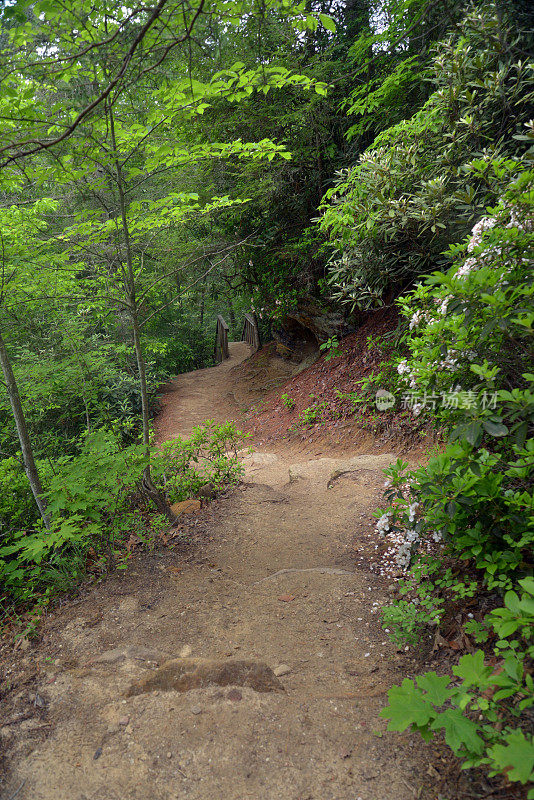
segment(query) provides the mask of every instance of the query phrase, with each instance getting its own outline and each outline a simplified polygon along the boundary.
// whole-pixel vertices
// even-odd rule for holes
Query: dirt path
[[[34,682],[22,698],[34,713],[1,729],[11,749],[9,780],[0,786],[1,800],[9,799],[21,785],[18,800],[253,800],[406,800],[421,796],[421,751],[412,749],[411,737],[376,736],[386,727],[378,715],[388,687],[399,679],[399,654],[386,640],[373,610],[386,599],[385,589],[350,549],[354,534],[368,518],[383,480],[381,470],[395,454],[368,454],[304,449],[297,451],[289,447],[255,452],[247,461],[245,482],[236,492],[204,509],[192,528],[204,531],[202,553],[185,564],[168,551],[138,559],[126,574],[108,579],[77,604],[68,604],[48,622],[42,643],[24,657],[40,665]],[[193,425],[209,417],[221,420],[238,412],[234,399],[234,367],[249,353],[245,345],[232,345],[232,359],[219,367],[178,377],[165,395],[158,428],[161,438],[188,433]],[[194,688],[206,673],[220,682]],[[182,659],[158,673],[157,666],[178,656]]]

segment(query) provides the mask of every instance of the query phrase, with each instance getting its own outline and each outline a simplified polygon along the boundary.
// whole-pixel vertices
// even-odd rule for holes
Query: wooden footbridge
[[[220,363],[225,359],[229,357],[229,339],[228,334],[229,330],[229,326],[221,315],[217,315],[216,330],[214,355],[216,363]],[[247,342],[254,351],[260,350],[262,345],[257,320],[255,314],[251,313],[246,313],[244,319],[241,340]]]

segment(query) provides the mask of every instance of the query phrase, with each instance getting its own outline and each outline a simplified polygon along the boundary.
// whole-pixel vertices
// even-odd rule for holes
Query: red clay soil
[[[394,332],[398,325],[399,319],[396,309],[381,309],[369,315],[356,332],[344,338],[340,344],[341,355],[332,358],[322,355],[310,366],[294,375],[281,385],[261,394],[261,401],[245,412],[242,425],[245,429],[265,441],[294,437],[310,439],[329,434],[343,438],[347,435],[362,437],[366,432],[374,439],[378,433],[384,441],[402,438],[407,446],[417,445],[418,424],[410,412],[399,408],[386,412],[378,412],[373,402],[356,410],[350,398],[340,398],[339,393],[347,394],[357,392],[361,389],[358,382],[379,371],[386,356],[378,346],[368,344],[368,337],[378,338]],[[251,373],[256,365],[276,359],[275,343],[270,343],[238,369]],[[299,425],[299,416],[305,409],[321,404],[320,413],[315,424]],[[294,400],[294,407],[289,410],[280,397],[284,393]],[[388,385],[374,387],[373,393],[378,388],[389,389]]]

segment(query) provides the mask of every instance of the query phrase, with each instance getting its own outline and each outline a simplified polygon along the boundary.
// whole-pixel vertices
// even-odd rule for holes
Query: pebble
[[[125,717],[121,717],[118,721],[118,725],[121,726],[127,726],[130,720],[129,716],[123,716]]]
[[[198,715],[202,713],[202,709],[200,706],[196,705],[191,708],[191,713],[195,715]]]
[[[280,665],[276,667],[273,671],[273,672],[276,677],[280,677],[287,674],[291,672],[291,668],[288,665],[284,664],[280,664]]]
[[[167,752],[167,757],[168,759],[172,758],[172,754],[169,750],[169,752]]]
[[[192,649],[190,645],[184,645],[181,649],[179,655],[180,658],[186,658],[192,655]]]

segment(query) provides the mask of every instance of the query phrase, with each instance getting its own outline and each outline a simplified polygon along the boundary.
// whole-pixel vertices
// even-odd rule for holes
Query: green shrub
[[[534,736],[520,726],[525,710],[534,706],[534,686],[530,666],[533,654],[532,635],[534,620],[534,578],[519,580],[520,595],[512,591],[505,593],[504,606],[487,615],[486,621],[498,637],[494,659],[487,659],[482,649],[462,656],[453,671],[455,677],[428,672],[415,678],[415,682],[408,678],[388,692],[389,704],[380,714],[389,720],[388,731],[402,731],[409,727],[428,740],[438,731],[444,732],[446,742],[456,755],[464,759],[463,768],[487,765],[491,775],[505,772],[508,780],[531,785],[534,780]],[[534,798],[534,789],[530,788],[528,798]]]
[[[418,276],[444,265],[443,250],[466,234],[474,218],[483,214],[486,207],[497,203],[506,177],[502,171],[517,169],[516,157],[523,152],[522,122],[526,122],[533,91],[533,66],[520,56],[514,26],[502,22],[493,3],[483,3],[469,9],[459,31],[438,45],[429,72],[436,89],[424,107],[411,118],[383,132],[353,166],[339,173],[338,183],[325,194],[321,227],[335,249],[329,277],[333,298],[354,310],[382,305],[388,292],[397,295]]]
[[[243,472],[239,451],[247,437],[239,431],[233,422],[218,424],[211,419],[194,428],[191,436],[187,439],[177,438],[164,443],[154,458],[154,474],[156,481],[172,503],[186,499],[196,494],[202,486],[209,484],[214,492],[222,491],[225,487],[237,484]]]
[[[51,463],[54,472],[46,475],[46,496],[53,529],[48,533],[36,517],[25,518],[27,510],[32,509],[28,484],[17,470],[17,463],[12,459],[3,464],[5,481],[18,481],[14,496],[5,495],[0,511],[6,519],[12,511],[19,523],[6,529],[0,548],[0,578],[4,593],[0,601],[21,603],[46,602],[51,595],[69,588],[86,574],[87,558],[90,551],[102,569],[126,566],[130,551],[127,542],[133,542],[151,550],[169,522],[153,512],[148,514],[147,502],[139,488],[147,462],[145,447],[137,441],[127,446],[123,445],[120,435],[105,427],[82,437],[78,456],[66,456]],[[221,425],[209,421],[195,429],[190,439],[170,441],[152,455],[154,480],[173,502],[191,497],[208,482],[216,493],[238,482],[243,470],[238,452],[244,438],[231,422]]]
[[[285,393],[281,395],[281,399],[285,407],[290,411],[294,410],[295,404],[295,400],[286,393]]]
[[[483,623],[473,618],[465,630],[488,650],[463,655],[453,672],[458,680],[429,672],[392,689],[384,715],[390,719],[389,730],[403,730],[410,726],[426,738],[442,730],[447,743],[467,767],[486,766],[493,775],[504,771],[509,780],[529,783],[534,766],[534,744],[526,728],[525,712],[533,703],[532,661],[533,599],[532,554],[534,539],[534,376],[531,372],[534,316],[532,312],[533,282],[529,266],[534,240],[534,173],[516,163],[489,162],[493,173],[508,181],[498,205],[481,218],[464,244],[449,248],[454,263],[447,272],[435,273],[398,302],[408,326],[404,344],[407,354],[397,362],[396,391],[404,393],[404,406],[415,418],[437,424],[448,438],[447,444],[423,466],[414,470],[400,460],[387,470],[386,508],[379,513],[377,528],[389,543],[384,571],[408,573],[400,591],[408,596],[383,609],[383,623],[396,643],[416,643],[425,630],[438,629],[448,605],[481,592],[493,598],[503,595],[503,606],[487,615]],[[487,169],[487,162],[471,164],[473,170]],[[454,568],[444,569],[445,557]]]

